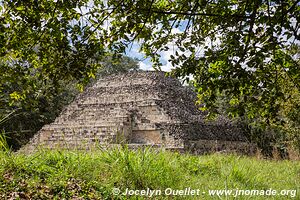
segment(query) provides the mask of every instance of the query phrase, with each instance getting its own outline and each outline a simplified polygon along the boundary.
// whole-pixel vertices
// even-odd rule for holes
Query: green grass
[[[219,154],[203,156],[184,155],[155,149],[129,150],[125,147],[104,151],[83,152],[77,151],[50,151],[42,150],[30,155],[14,154],[7,151],[0,151],[0,199],[39,199],[289,199],[300,199],[300,161],[282,161],[260,160],[253,158]],[[220,197],[208,195],[209,190],[232,189],[265,190],[271,189],[276,190],[297,190],[298,194],[293,198],[291,194],[286,196],[250,196],[242,195],[237,197],[221,195]],[[162,191],[162,195],[151,196],[135,196],[113,195],[113,188],[119,188],[123,193],[127,188],[135,190],[149,189]],[[182,189],[189,187],[193,189],[199,189],[201,195],[171,196],[163,195],[165,188]]]

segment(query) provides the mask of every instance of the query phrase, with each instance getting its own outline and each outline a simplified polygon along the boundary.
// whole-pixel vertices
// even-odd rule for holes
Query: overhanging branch
[[[178,15],[195,16],[200,16],[217,17],[230,17],[235,18],[248,19],[250,18],[251,20],[251,16],[247,16],[235,14],[229,15],[223,15],[211,13],[209,13],[187,12],[170,11],[154,10],[152,10],[152,13],[165,14],[169,15],[174,14]]]

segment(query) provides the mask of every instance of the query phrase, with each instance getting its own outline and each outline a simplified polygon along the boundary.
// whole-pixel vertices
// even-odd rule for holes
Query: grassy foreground
[[[40,151],[28,156],[0,151],[0,199],[300,199],[300,161],[277,161],[259,160],[255,158],[241,157],[234,155],[219,155],[199,156],[185,155],[159,150],[151,149],[137,150],[133,151],[126,148],[106,151],[83,152],[57,151]],[[211,190],[221,190],[223,189],[232,190],[231,194],[218,194],[213,195]],[[277,195],[266,194],[262,193],[272,190],[277,190]],[[131,190],[131,195],[122,195],[127,189]],[[260,195],[249,194],[255,190],[261,192]],[[237,190],[244,190],[239,195],[235,195]]]

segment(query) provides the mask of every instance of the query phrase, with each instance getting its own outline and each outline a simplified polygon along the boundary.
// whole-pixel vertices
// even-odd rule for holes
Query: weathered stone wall
[[[253,144],[247,142],[233,141],[212,140],[199,140],[195,141],[191,140],[187,140],[186,142],[185,140],[185,147],[184,151],[186,152],[190,152],[194,154],[202,154],[215,152],[230,153],[242,154],[251,155],[255,155],[257,152],[257,146]]]
[[[225,141],[246,142],[247,140],[240,128],[224,118],[224,119],[209,123],[204,121],[204,114],[195,106],[194,101],[196,97],[195,93],[188,88],[182,86],[180,82],[176,79],[165,77],[165,73],[153,72],[135,72],[124,74],[111,76],[100,80],[94,85],[81,94],[68,106],[64,109],[59,117],[51,124],[44,126],[39,132],[24,149],[32,149],[38,145],[42,145],[49,148],[77,148],[86,149],[96,145],[117,144],[123,143],[134,144],[163,146],[167,148],[181,148],[196,149],[189,146],[202,146],[196,141]]]

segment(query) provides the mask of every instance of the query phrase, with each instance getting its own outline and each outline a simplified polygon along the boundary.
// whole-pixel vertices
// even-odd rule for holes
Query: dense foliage
[[[218,98],[223,97],[226,105],[225,113],[235,117],[239,117],[249,128],[254,140],[262,147],[271,149],[275,144],[284,149],[292,141],[299,147],[299,125],[300,98],[299,94],[300,86],[299,55],[300,31],[300,10],[299,1],[293,0],[284,1],[272,0],[262,0],[248,1],[226,0],[210,1],[204,0],[194,1],[178,0],[174,1],[154,0],[150,1],[140,0],[129,0],[125,1],[113,0],[108,0],[105,6],[105,11],[100,17],[109,15],[110,21],[109,33],[98,28],[99,32],[109,39],[108,44],[121,43],[121,50],[133,41],[139,41],[143,52],[152,59],[155,68],[162,66],[160,56],[163,52],[170,53],[170,61],[174,68],[170,74],[190,81],[197,91],[199,103],[212,114],[218,113]]]
[[[251,118],[256,117],[258,112],[267,122],[277,117],[283,102],[287,100],[295,102],[290,95],[299,90],[300,75],[299,70],[299,22],[300,10],[299,1],[292,0],[286,1],[266,0],[244,1],[229,0],[223,1],[191,1],[181,0],[171,1],[155,0],[151,1],[137,0],[120,1],[116,0],[107,1],[108,14],[111,19],[110,31],[106,35],[112,42],[121,41],[124,46],[134,39],[141,42],[141,48],[147,55],[151,57],[157,67],[161,65],[159,58],[161,52],[173,49],[170,61],[175,68],[171,74],[181,77],[193,76],[193,82],[199,94],[199,101],[209,108],[214,108],[216,97],[223,92],[230,98],[234,114],[247,115]]]
[[[41,83],[41,81],[36,82],[37,89],[45,92],[34,97],[34,91],[28,93],[26,98],[17,101],[13,104],[2,99],[2,106],[0,112],[0,131],[4,130],[4,133],[11,148],[16,149],[20,148],[23,145],[45,124],[52,122],[66,105],[70,103],[73,99],[80,91],[77,87],[80,83],[80,82],[76,80],[68,81],[63,79],[59,81],[59,85],[54,86],[49,83]],[[88,84],[91,84],[101,77],[116,73],[127,72],[133,70],[139,70],[138,61],[129,57],[123,56],[114,59],[112,56],[108,56],[101,61],[99,61],[102,66],[95,73],[94,77],[89,79]],[[9,92],[8,92],[2,95],[9,99]],[[14,88],[7,87],[6,89],[10,89],[12,91]],[[27,100],[28,96],[33,99]]]
[[[2,0],[0,10],[0,109],[10,113],[6,108],[7,103],[13,110],[25,108],[31,110],[36,109],[40,97],[48,97],[63,92],[61,85],[68,81],[77,80],[81,89],[96,72],[107,52],[122,53],[134,41],[141,43],[141,50],[152,59],[155,68],[161,66],[160,56],[162,52],[171,53],[170,60],[174,68],[170,74],[188,80],[192,77],[191,83],[197,90],[200,103],[211,112],[217,112],[218,98],[226,95],[227,106],[226,113],[243,118],[254,127],[259,124],[258,130],[272,129],[273,135],[277,132],[288,133],[299,140],[299,118],[300,102],[299,93],[300,85],[299,56],[299,23],[300,11],[299,0],[256,0],[252,1],[224,0],[197,0],[193,1],[181,0],[168,1],[162,0],[92,0],[72,0],[68,1],[56,0],[34,0],[20,1]]]

